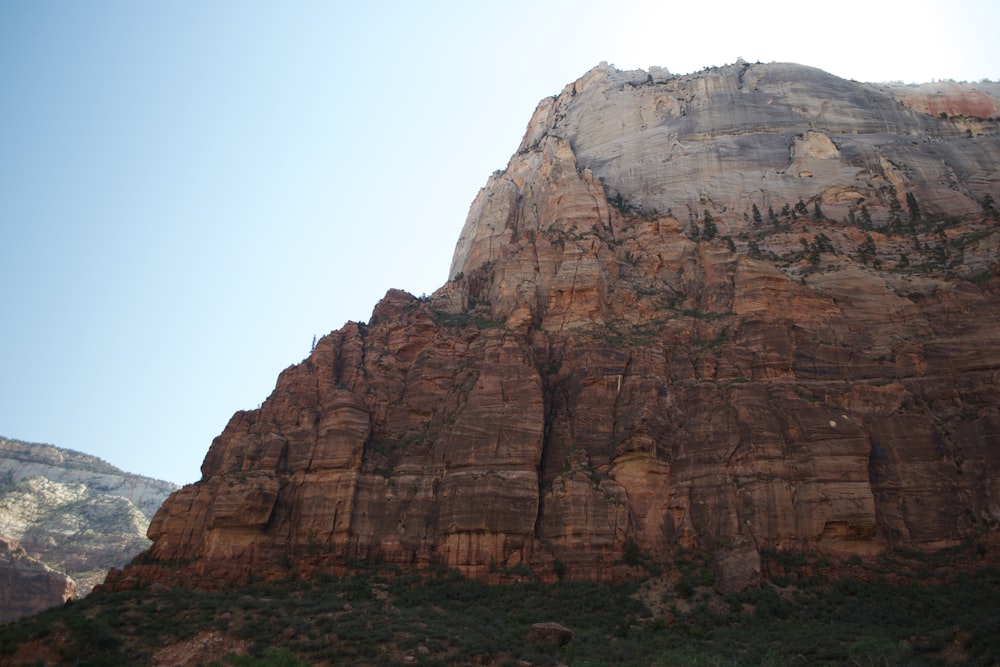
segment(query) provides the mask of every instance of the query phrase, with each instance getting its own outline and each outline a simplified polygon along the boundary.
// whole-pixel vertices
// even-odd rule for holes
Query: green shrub
[[[670,607],[670,616],[660,616],[637,599],[638,582],[605,583],[562,581],[547,585],[534,580],[492,586],[467,580],[450,570],[414,571],[367,566],[346,575],[313,581],[259,583],[247,588],[215,592],[173,590],[97,594],[34,617],[0,627],[0,654],[9,655],[25,640],[69,636],[73,641],[59,645],[59,663],[96,665],[149,664],[154,650],[205,629],[226,625],[228,634],[254,640],[251,652],[218,660],[215,666],[331,664],[391,664],[423,647],[418,663],[442,665],[487,660],[510,665],[526,659],[535,664],[707,664],[726,665],[845,664],[939,664],[937,652],[952,648],[956,636],[967,638],[964,648],[970,664],[995,664],[1000,658],[1000,570],[993,568],[946,576],[949,558],[926,558],[927,578],[898,584],[879,579],[876,570],[867,570],[871,581],[829,581],[791,576],[784,590],[767,583],[737,594],[718,596],[706,587],[711,572],[708,554],[679,551],[670,566],[681,578],[655,607]],[[554,620],[573,629],[574,639],[564,647],[529,645],[526,638],[531,623]],[[792,576],[801,555],[763,553],[768,562],[783,557]],[[878,564],[884,573],[893,573],[892,560]],[[389,601],[372,597],[372,589],[385,591]],[[913,646],[897,639],[913,637]]]

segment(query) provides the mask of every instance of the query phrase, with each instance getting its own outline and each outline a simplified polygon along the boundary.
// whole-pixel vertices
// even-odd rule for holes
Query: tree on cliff
[[[709,211],[705,209],[704,214],[704,221],[703,238],[706,240],[713,240],[717,234],[718,230],[713,217]]]
[[[995,206],[994,198],[988,193],[982,198],[981,204],[984,214],[996,220],[1000,220],[1000,212]]]
[[[910,215],[910,222],[911,226],[915,225],[921,218],[920,208],[915,196],[912,192],[906,192],[906,199],[907,205]]]
[[[888,227],[889,233],[902,231],[902,207],[899,201],[894,188],[890,188],[890,193]]]
[[[814,209],[813,216],[815,220],[820,221],[825,219],[825,216],[822,211],[818,199],[814,204]]]
[[[873,225],[872,219],[868,210],[865,204],[861,204],[859,212],[859,220],[860,226],[864,229],[868,230],[872,229]]]
[[[857,249],[857,255],[859,260],[863,263],[867,264],[877,253],[877,248],[870,234],[866,233],[865,236],[865,241],[860,244]]]

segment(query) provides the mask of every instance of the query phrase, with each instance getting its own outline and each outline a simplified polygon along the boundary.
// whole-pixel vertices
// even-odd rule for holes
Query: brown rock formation
[[[908,106],[935,117],[962,117],[980,119],[1000,119],[1000,82],[984,82],[972,84],[943,81],[940,82],[915,85],[888,84],[883,87],[892,95]]]
[[[205,456],[202,481],[174,493],[150,524],[151,550],[123,574],[211,585],[233,579],[334,566],[348,559],[378,558],[405,564],[444,564],[478,577],[527,566],[546,576],[605,577],[620,571],[627,546],[661,557],[678,547],[731,550],[714,560],[728,589],[760,576],[759,548],[813,550],[837,556],[873,555],[892,548],[926,549],[994,539],[1000,515],[1000,282],[997,264],[1000,235],[987,201],[997,190],[1000,138],[988,120],[972,138],[950,121],[915,111],[881,90],[794,65],[739,65],[682,77],[597,68],[537,108],[519,151],[476,197],[457,245],[449,282],[427,300],[390,290],[365,323],[351,323],[322,339],[308,359],[284,371],[261,409],[236,414]]]
[[[528,632],[528,641],[537,644],[553,644],[559,646],[563,646],[573,639],[573,632],[561,624],[553,622],[544,622],[531,625]]]
[[[0,539],[0,623],[4,623],[39,612],[49,607],[61,604],[76,596],[76,586],[72,579],[62,573],[55,571],[27,555],[24,549],[19,548],[11,549],[6,541]]]

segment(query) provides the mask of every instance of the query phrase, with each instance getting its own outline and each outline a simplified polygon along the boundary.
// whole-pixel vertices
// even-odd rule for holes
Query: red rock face
[[[977,84],[965,84],[944,81],[935,83],[918,85],[891,85],[886,88],[908,106],[935,117],[943,115],[947,117],[958,116],[982,119],[997,119],[1000,115],[1000,84],[992,82],[985,82]]]
[[[19,548],[11,549],[6,541],[0,539],[0,623],[5,623],[40,612],[50,607],[58,605],[76,597],[76,584],[63,573],[55,571],[27,555],[24,549]]]
[[[846,159],[849,145],[897,145],[905,131],[906,111],[877,127],[870,109],[858,111],[866,134],[842,138],[811,116],[792,155],[824,178],[801,177],[755,199],[684,199],[670,185],[655,195],[679,197],[671,206],[642,212],[620,193],[648,178],[618,183],[623,156],[581,164],[577,145],[557,132],[560,123],[582,127],[589,121],[559,114],[562,97],[541,104],[520,151],[477,197],[459,241],[449,283],[425,300],[390,290],[366,324],[352,323],[322,339],[307,360],[284,371],[261,409],[236,414],[205,456],[202,481],[173,494],[151,523],[152,550],[121,574],[205,584],[333,567],[352,559],[380,559],[399,564],[443,564],[480,577],[525,566],[546,577],[603,578],[620,574],[626,545],[662,557],[679,547],[730,551],[715,560],[733,564],[726,582],[736,588],[760,573],[759,549],[809,550],[837,556],[870,556],[893,548],[926,549],[994,540],[1000,515],[1000,281],[997,277],[1000,236],[994,219],[968,210],[994,183],[960,186],[964,218],[929,220],[900,206],[904,191],[940,204],[949,198],[899,161],[884,168],[876,160],[860,186],[851,170],[820,163]],[[975,141],[975,160],[1000,159],[998,137],[960,137],[950,128],[930,145],[940,159],[954,154],[937,143]],[[619,90],[616,74],[590,73],[562,101]],[[824,94],[832,78],[811,71],[818,82],[812,94],[797,80],[796,100]],[[729,166],[714,163],[701,177],[710,183],[734,178]],[[830,98],[825,108],[842,130],[852,111]],[[843,209],[844,219],[830,220],[817,210],[831,200]],[[719,74],[749,81],[745,67]],[[700,108],[721,115],[708,93]],[[769,82],[782,68],[755,73]],[[707,90],[738,90],[734,86],[704,84]],[[895,179],[906,189],[879,191]],[[729,128],[743,142],[749,129]]]

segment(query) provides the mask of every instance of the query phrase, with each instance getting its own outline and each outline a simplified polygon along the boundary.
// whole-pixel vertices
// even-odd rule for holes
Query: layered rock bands
[[[1000,146],[995,119],[925,113],[883,90],[794,65],[736,65],[681,77],[600,66],[538,106],[519,151],[476,197],[455,251],[449,282],[428,299],[390,290],[366,323],[350,323],[319,341],[309,358],[283,372],[262,408],[236,414],[205,456],[202,480],[173,494],[148,529],[153,547],[125,571],[128,576],[214,583],[326,567],[359,559],[454,567],[475,577],[530,568],[542,576],[613,577],[629,552],[665,556],[679,547],[753,553],[760,549],[812,550],[840,556],[871,556],[894,548],[935,549],[970,541],[990,544],[1000,517],[1000,287],[995,209]],[[949,86],[951,109],[962,97]]]

